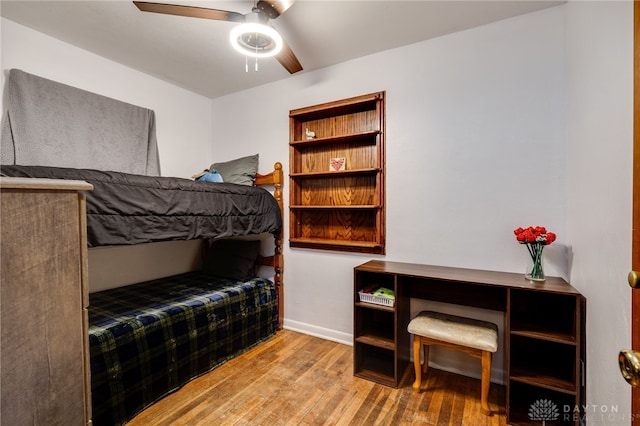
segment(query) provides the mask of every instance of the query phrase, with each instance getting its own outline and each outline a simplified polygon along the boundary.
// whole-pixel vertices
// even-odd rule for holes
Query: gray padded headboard
[[[36,76],[17,69],[10,69],[6,88],[8,107],[3,122],[0,146],[0,164],[32,165],[107,170],[155,176],[160,175],[160,169],[155,127],[155,115],[153,111]]]

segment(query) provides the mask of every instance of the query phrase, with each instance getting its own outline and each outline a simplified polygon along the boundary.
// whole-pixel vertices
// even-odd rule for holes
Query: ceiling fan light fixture
[[[230,41],[235,50],[248,56],[260,58],[275,56],[282,50],[283,44],[283,39],[274,28],[263,24],[251,22],[242,24],[234,28],[230,34]]]

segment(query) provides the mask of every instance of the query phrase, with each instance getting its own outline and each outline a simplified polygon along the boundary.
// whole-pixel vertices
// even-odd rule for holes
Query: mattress
[[[124,424],[149,405],[193,379],[275,335],[278,323],[278,310],[275,286],[267,279],[255,278],[242,283],[210,276],[201,272],[192,272],[90,294],[89,317],[89,334],[93,425],[119,425]]]
[[[87,238],[89,247],[112,245],[127,245],[160,241],[217,238],[224,238],[266,233],[277,234],[281,231],[282,221],[280,209],[274,197],[264,188],[228,183],[199,182],[181,178],[137,175],[120,172],[38,166],[2,165],[0,173],[4,176],[81,180],[93,184],[94,190],[86,192],[87,220]]]

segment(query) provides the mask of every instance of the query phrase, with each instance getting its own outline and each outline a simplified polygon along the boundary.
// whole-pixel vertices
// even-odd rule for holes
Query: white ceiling
[[[131,1],[118,0],[96,1],[9,1],[1,0],[0,14],[6,18],[86,50],[208,97],[213,98],[270,82],[291,77],[274,58],[260,59],[258,73],[253,70],[254,62],[250,59],[249,73],[245,73],[245,57],[234,51],[228,41],[228,34],[235,23],[140,12]],[[303,73],[377,52],[417,42],[564,3],[550,0],[532,1],[517,0],[484,1],[480,0],[462,1],[453,0],[441,1],[298,0],[290,9],[271,23],[284,37],[304,67]],[[253,1],[188,1],[158,0],[158,2],[198,6],[248,13],[253,5]]]

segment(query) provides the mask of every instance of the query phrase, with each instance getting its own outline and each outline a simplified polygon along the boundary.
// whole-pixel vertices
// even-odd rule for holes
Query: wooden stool
[[[421,372],[426,374],[428,367],[429,345],[438,345],[450,349],[458,350],[481,359],[482,366],[481,387],[481,406],[484,413],[488,415],[490,411],[488,403],[488,396],[490,384],[491,366],[491,355],[497,350],[498,334],[498,326],[489,322],[446,314],[430,311],[423,311],[410,321],[407,331],[414,336],[413,349],[414,364],[416,379],[413,385],[414,391],[419,392],[421,384]],[[424,344],[424,363],[421,369],[420,356],[420,348]]]

